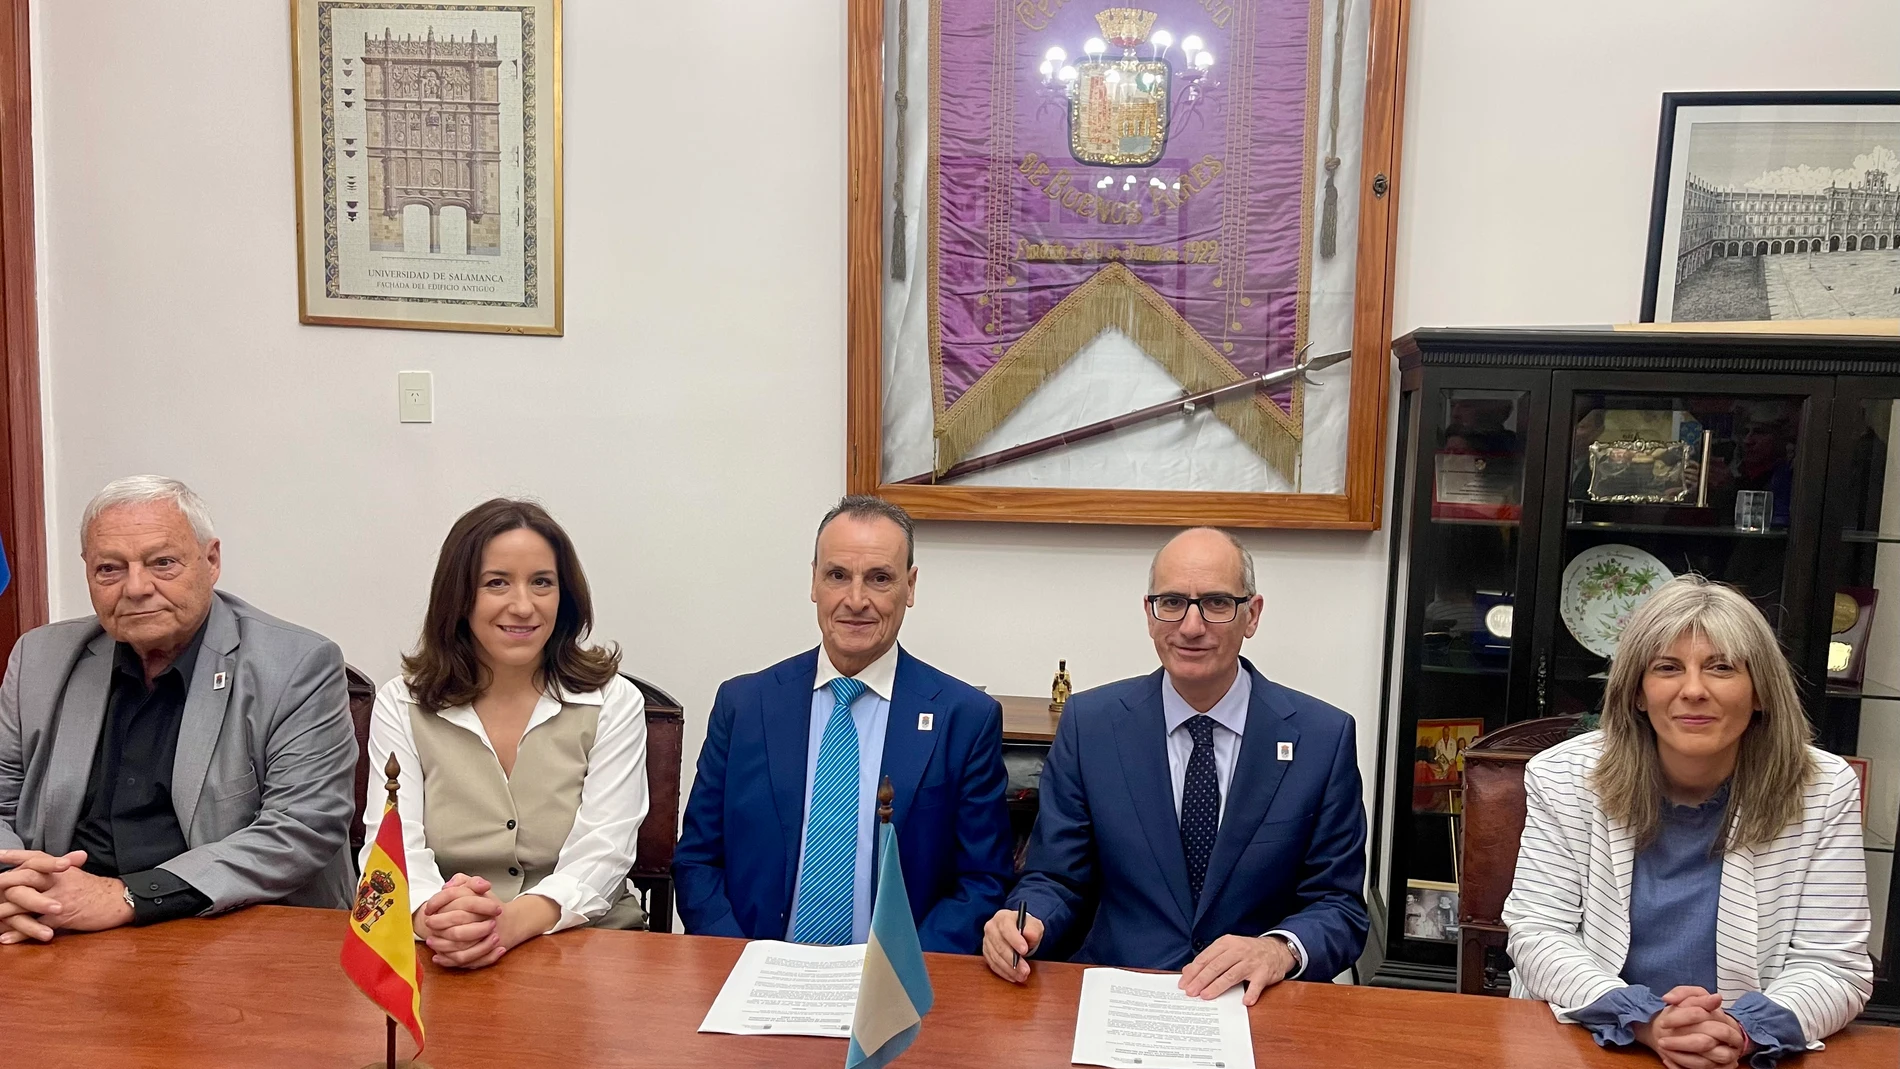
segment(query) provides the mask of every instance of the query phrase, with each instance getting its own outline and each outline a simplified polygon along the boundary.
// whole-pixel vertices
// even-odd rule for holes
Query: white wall
[[[1605,0],[1585,5],[1499,0],[1412,0],[1395,324],[1398,332],[1424,325],[1540,325],[1633,322],[1638,314],[1662,93],[1672,91],[1839,89],[1900,89],[1900,5],[1890,0]]]
[[[842,489],[844,418],[844,5],[841,0],[662,4],[569,0],[566,19],[567,337],[559,340],[303,327],[296,322],[287,5],[256,0],[41,0],[39,67],[46,433],[55,617],[87,612],[83,578],[72,565],[75,520],[91,490],[115,475],[152,469],[187,479],[210,500],[226,545],[225,587],[337,639],[353,662],[384,678],[415,633],[438,540],[458,512],[494,492],[539,495],[576,536],[596,590],[600,634],[625,646],[630,667],[672,690],[689,708],[689,766],[716,683],[811,645],[816,637],[807,595],[810,527]],[[1611,0],[1587,8],[1496,0],[1414,0],[1397,286],[1397,325],[1628,321],[1637,309],[1659,96],[1666,89],[1892,86],[1900,82],[1900,6],[1891,1]],[[1081,687],[1152,668],[1137,599],[1157,530],[929,523],[919,539],[920,595],[904,637],[918,654],[995,692],[1039,693],[1063,656]],[[1359,715],[1363,769],[1373,771],[1385,590],[1385,534],[1267,533],[1252,536],[1269,616],[1248,652],[1270,673]],[[426,426],[396,424],[396,370],[434,370],[438,419]]]

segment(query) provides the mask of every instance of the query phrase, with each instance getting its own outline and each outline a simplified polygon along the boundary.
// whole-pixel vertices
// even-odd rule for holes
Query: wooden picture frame
[[[1663,95],[1640,315],[1641,322],[1738,322],[1753,330],[1773,322],[1827,321],[1817,329],[1831,331],[1855,322],[1900,318],[1900,299],[1887,300],[1894,277],[1885,267],[1855,260],[1860,242],[1873,237],[1877,254],[1900,246],[1900,226],[1846,225],[1890,214],[1900,174],[1881,173],[1883,211],[1868,211],[1864,202],[1876,192],[1851,177],[1881,167],[1859,168],[1857,161],[1876,151],[1900,152],[1900,141],[1882,128],[1900,125],[1900,91],[1751,91],[1667,93]],[[1773,264],[1779,277],[1769,281],[1764,264]],[[1844,174],[1839,187],[1817,183]],[[1709,133],[1697,134],[1697,119]]]
[[[1258,492],[1215,490],[1135,490],[1037,486],[984,486],[896,481],[884,473],[884,302],[892,241],[885,228],[892,216],[885,173],[887,141],[885,59],[888,43],[885,0],[848,0],[847,486],[851,493],[875,493],[925,519],[1375,530],[1381,522],[1391,364],[1390,337],[1408,0],[1363,0],[1370,6],[1357,206],[1358,239],[1352,272],[1351,371],[1340,376],[1351,391],[1344,435],[1343,485],[1340,492]],[[923,97],[921,80],[908,86],[911,100]],[[1341,200],[1356,191],[1340,189]]]
[[[4,366],[0,373],[0,482],[0,543],[10,567],[11,579],[0,592],[0,653],[10,650],[21,635],[49,621],[47,555],[37,314],[34,222],[33,51],[28,0],[0,0],[0,56],[6,57],[0,73],[0,337]]]
[[[390,0],[290,0],[293,62],[293,135],[296,164],[299,312],[304,324],[560,336],[563,332],[562,0]]]

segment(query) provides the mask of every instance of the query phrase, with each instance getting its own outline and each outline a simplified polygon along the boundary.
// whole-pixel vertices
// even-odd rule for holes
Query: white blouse
[[[561,908],[561,917],[548,933],[588,924],[606,914],[635,857],[637,834],[649,808],[645,763],[646,725],[642,692],[618,674],[598,691],[541,696],[530,717],[523,739],[560,712],[564,703],[600,705],[601,715],[573,825],[561,849],[555,868],[529,892],[549,899]],[[412,909],[418,909],[447,884],[427,843],[424,793],[409,711],[415,704],[406,681],[399,677],[386,683],[376,695],[368,742],[371,788],[365,814],[365,843],[359,867],[366,863],[386,810],[378,801],[383,768],[392,752],[400,764],[398,806],[401,817]],[[442,710],[438,715],[475,735],[493,753],[495,749],[471,704]]]

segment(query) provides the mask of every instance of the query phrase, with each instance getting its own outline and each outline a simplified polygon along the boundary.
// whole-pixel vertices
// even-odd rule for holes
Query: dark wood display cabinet
[[[1877,985],[1872,1015],[1900,1016],[1893,861],[1900,802],[1900,462],[1900,338],[1578,330],[1421,329],[1396,341],[1401,386],[1389,586],[1385,697],[1373,872],[1385,943],[1374,983],[1451,988],[1456,964],[1461,754],[1478,735],[1524,719],[1596,711],[1620,623],[1650,587],[1690,570],[1737,585],[1765,612],[1797,669],[1818,746],[1863,760],[1867,853]]]

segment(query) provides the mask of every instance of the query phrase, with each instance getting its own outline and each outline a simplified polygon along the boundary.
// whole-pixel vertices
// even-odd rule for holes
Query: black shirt
[[[178,658],[147,687],[142,660],[128,643],[116,644],[106,714],[72,847],[87,852],[84,870],[95,875],[120,878],[134,896],[135,925],[201,914],[211,901],[185,881],[158,866],[187,851],[187,842],[172,802],[171,784],[179,730],[204,631],[203,626]]]

